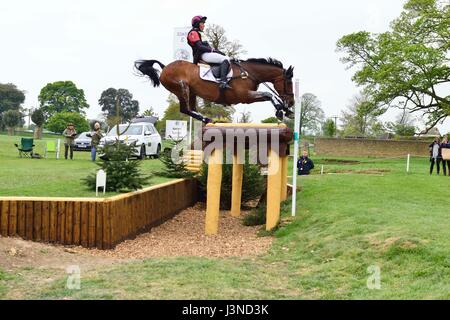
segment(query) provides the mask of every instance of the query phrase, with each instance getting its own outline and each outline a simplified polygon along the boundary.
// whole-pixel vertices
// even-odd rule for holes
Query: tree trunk
[[[13,136],[14,134],[15,128],[13,127],[8,127],[8,134],[9,136]]]
[[[42,127],[36,126],[34,132],[34,139],[39,140],[43,139],[42,138]]]

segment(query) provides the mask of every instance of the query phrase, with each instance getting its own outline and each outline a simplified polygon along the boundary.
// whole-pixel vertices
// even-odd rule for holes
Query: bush
[[[60,112],[62,113],[57,113],[51,117],[49,119],[45,127],[47,129],[53,132],[58,133],[62,133],[66,128],[68,123],[73,123],[78,134],[79,133],[89,131],[89,124],[85,117],[79,113],[71,112]]]
[[[244,216],[243,223],[243,225],[247,226],[251,226],[264,225],[266,222],[266,207],[265,205],[256,208],[251,211],[248,215]]]
[[[14,129],[19,126],[21,121],[22,115],[19,111],[15,110],[9,110],[4,112],[2,117],[2,121],[5,127],[8,128],[8,133],[11,135],[15,134],[14,133]]]
[[[174,140],[169,142],[170,147],[165,149],[161,154],[159,159],[164,165],[163,170],[156,173],[156,175],[165,177],[174,178],[192,178],[195,174],[187,169],[185,161],[183,160],[176,164],[172,158],[172,150],[178,151],[178,156],[182,159],[184,152],[182,144],[183,144],[183,140]]]
[[[266,187],[266,181],[265,177],[261,175],[259,166],[254,164],[249,164],[247,160],[244,166],[242,193],[242,202],[256,199],[262,195]],[[223,210],[230,210],[231,208],[232,175],[232,164],[226,164],[224,163],[222,167],[222,182],[221,191],[220,208]],[[200,183],[200,191],[206,196],[207,184],[208,168],[207,164],[203,163],[198,179]],[[248,151],[246,151],[246,159],[248,159]],[[224,154],[224,160],[225,158],[225,152]]]
[[[118,142],[114,144],[105,146],[102,150],[104,154],[101,162],[97,163],[106,173],[106,191],[125,192],[140,189],[150,178],[150,176],[143,176],[140,171],[139,168],[141,161],[137,160],[132,160],[134,145],[128,145]],[[95,190],[96,184],[96,174],[94,173],[83,179],[90,189]]]

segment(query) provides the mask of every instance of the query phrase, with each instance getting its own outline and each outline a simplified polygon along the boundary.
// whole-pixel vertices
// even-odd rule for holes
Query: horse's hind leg
[[[205,123],[213,122],[211,120],[211,119],[203,117],[201,114],[196,111],[196,96],[192,93],[190,91],[189,87],[184,81],[180,81],[181,92],[181,96],[178,96],[178,97],[180,101],[180,110],[181,112],[190,116],[196,119]]]

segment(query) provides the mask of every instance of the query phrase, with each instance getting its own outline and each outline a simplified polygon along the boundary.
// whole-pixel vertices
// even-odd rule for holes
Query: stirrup
[[[228,85],[227,81],[220,81],[219,84],[219,88],[222,89],[231,89],[232,87]]]

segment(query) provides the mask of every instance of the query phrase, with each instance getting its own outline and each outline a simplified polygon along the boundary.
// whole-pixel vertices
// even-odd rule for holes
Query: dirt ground
[[[17,268],[51,268],[64,269],[70,265],[77,265],[86,270],[102,265],[109,265],[148,258],[161,257],[190,256],[205,257],[228,257],[232,256],[245,257],[266,253],[272,243],[273,237],[258,237],[257,232],[260,227],[247,227],[242,225],[242,216],[249,213],[244,211],[241,217],[237,218],[231,217],[228,212],[221,212],[219,230],[219,234],[214,236],[204,236],[205,206],[200,203],[183,211],[172,219],[146,233],[140,235],[135,239],[125,241],[112,250],[106,250],[88,249],[80,247],[71,247],[26,241],[19,238],[10,238],[0,237],[0,268],[11,271]]]

